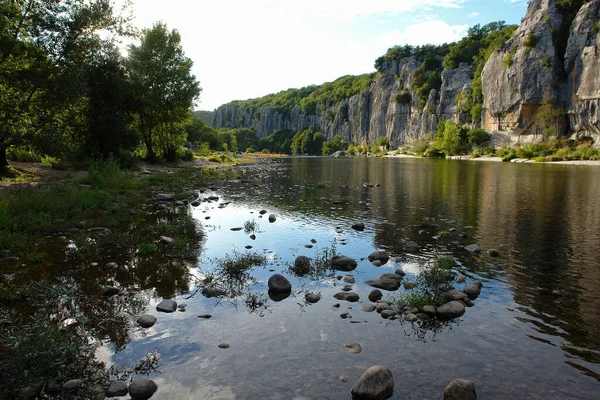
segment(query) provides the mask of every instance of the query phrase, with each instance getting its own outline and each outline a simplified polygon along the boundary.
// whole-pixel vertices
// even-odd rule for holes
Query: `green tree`
[[[459,154],[461,147],[465,140],[466,133],[456,124],[449,119],[438,124],[438,131],[434,139],[434,146],[440,151],[448,155],[454,155]]]
[[[195,112],[190,121],[186,126],[185,129],[187,133],[187,142],[195,142],[208,143],[208,144],[212,150],[221,150],[222,144],[219,138],[217,131],[213,128],[207,125],[202,118],[198,117]]]
[[[182,124],[187,120],[189,113],[201,91],[199,83],[191,72],[193,61],[185,56],[181,44],[181,38],[177,30],[168,31],[166,25],[162,23],[155,23],[152,28],[143,30],[141,41],[140,45],[130,45],[128,66],[135,96],[135,109],[138,119],[139,128],[150,160],[156,160],[156,153],[154,142],[158,140],[162,143],[162,157],[170,158],[175,154],[179,141],[169,141],[180,137],[178,133],[183,128]],[[169,131],[175,129],[175,133]]]

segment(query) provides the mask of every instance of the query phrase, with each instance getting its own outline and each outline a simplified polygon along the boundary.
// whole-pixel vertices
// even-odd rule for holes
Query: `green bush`
[[[510,68],[513,64],[514,62],[511,54],[509,53],[507,54],[506,54],[503,60],[503,64],[504,64],[506,68]]]
[[[247,153],[251,154],[256,152],[256,150],[254,148],[250,147],[246,149],[246,153]]]
[[[41,160],[42,165],[50,167],[57,170],[65,170],[67,169],[67,165],[61,160],[54,157],[47,156],[43,156]]]
[[[398,104],[402,104],[406,105],[411,103],[411,96],[409,92],[403,92],[396,94],[394,97],[394,102]]]
[[[536,36],[531,32],[526,36],[526,37],[523,42],[523,44],[527,50],[530,50],[534,48],[537,43],[538,40]]]
[[[41,157],[36,153],[32,151],[22,147],[12,147],[7,150],[7,158],[12,161],[34,163],[41,162]]]
[[[491,136],[484,130],[480,128],[478,128],[473,130],[469,130],[467,133],[468,142],[472,144],[473,145],[479,145],[490,140],[491,140]]]

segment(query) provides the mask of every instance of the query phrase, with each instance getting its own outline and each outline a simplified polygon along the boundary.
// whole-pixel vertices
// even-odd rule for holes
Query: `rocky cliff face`
[[[396,61],[386,61],[369,87],[361,93],[349,98],[330,108],[317,108],[314,114],[305,114],[298,105],[285,115],[269,107],[257,110],[230,103],[217,109],[213,121],[213,127],[242,127],[255,129],[259,137],[267,136],[277,129],[303,130],[313,125],[329,139],[338,134],[347,142],[369,143],[386,136],[394,148],[419,138],[431,138],[439,121],[450,119],[461,124],[480,125],[497,138],[513,141],[541,140],[543,127],[537,125],[535,116],[543,103],[550,103],[557,109],[565,109],[566,115],[555,119],[554,125],[558,134],[573,133],[580,135],[592,135],[600,143],[600,36],[598,32],[600,17],[600,0],[592,0],[582,6],[572,24],[565,52],[560,49],[556,33],[561,31],[565,19],[555,0],[531,0],[524,18],[511,39],[498,51],[491,55],[482,73],[482,86],[484,99],[482,121],[470,121],[470,115],[461,113],[457,104],[457,96],[462,93],[464,99],[470,91],[474,72],[464,63],[456,69],[442,71],[442,85],[439,91],[433,89],[424,108],[419,110],[417,94],[412,89],[413,72],[419,67],[419,62],[411,57]]]
[[[300,106],[295,106],[287,116],[268,107],[257,110],[250,108],[243,108],[236,104],[230,104],[219,107],[216,111],[213,121],[213,127],[252,128],[257,132],[259,137],[267,136],[277,129],[287,129],[298,131],[314,126],[330,140],[336,135],[340,135],[348,143],[370,143],[382,137],[387,137],[394,148],[422,137],[430,138],[436,130],[438,121],[451,118],[458,120],[455,98],[465,88],[470,87],[473,74],[465,63],[455,70],[445,70],[442,74],[442,85],[439,91],[432,90],[424,108],[419,110],[417,94],[411,90],[413,72],[420,65],[417,60],[411,57],[396,61],[386,62],[382,70],[368,88],[359,94],[343,100],[336,106],[328,108],[317,108],[315,114],[303,114]]]
[[[593,136],[596,142],[600,142],[600,36],[598,32],[600,23],[600,0],[593,0],[583,5],[579,11],[571,27],[570,35],[565,56],[564,68],[568,78],[565,93],[567,108],[571,131],[576,134],[580,134]]]
[[[501,51],[492,54],[485,67],[482,76],[484,100],[484,110],[482,118],[482,127],[489,132],[503,135],[511,141],[540,139],[543,128],[536,124],[535,116],[542,103],[551,102],[555,108],[566,110],[566,117],[556,117],[555,126],[557,134],[573,133],[599,136],[598,102],[600,95],[600,63],[598,59],[598,26],[600,7],[600,0],[594,0],[583,5],[572,24],[565,54],[560,54],[553,32],[559,32],[564,19],[554,0],[532,0],[522,23]]]

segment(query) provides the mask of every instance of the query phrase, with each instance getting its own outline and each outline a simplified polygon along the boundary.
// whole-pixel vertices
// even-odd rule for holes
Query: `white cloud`
[[[212,109],[230,100],[256,97],[290,88],[322,83],[346,74],[358,74],[373,71],[374,60],[392,46],[398,44],[417,44],[449,42],[459,39],[466,31],[467,25],[451,26],[438,20],[420,22],[383,34],[372,33],[360,24],[367,22],[382,27],[377,21],[388,20],[391,15],[410,13],[412,21],[417,21],[418,11],[440,8],[460,8],[466,0],[307,0],[300,2],[269,0],[194,1],[190,0],[139,0],[134,7],[135,26],[148,27],[158,20],[165,22],[169,28],[177,28],[181,34],[183,49],[194,62],[194,72],[203,87],[199,109]]]
[[[469,17],[467,18],[474,18],[478,16],[480,14],[477,12],[473,12],[467,16]]]

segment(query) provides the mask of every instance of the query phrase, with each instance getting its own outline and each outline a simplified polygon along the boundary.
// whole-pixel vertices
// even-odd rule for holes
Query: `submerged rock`
[[[276,293],[286,293],[291,291],[292,286],[289,280],[280,274],[274,274],[269,278],[268,283],[269,292]]]
[[[169,299],[164,299],[156,306],[156,310],[160,312],[171,313],[175,311],[177,307],[177,302],[173,300]]]
[[[464,304],[458,301],[451,301],[439,307],[438,307],[436,311],[439,318],[444,319],[450,319],[462,316],[465,312],[465,308]]]
[[[206,287],[202,289],[201,294],[208,298],[225,296],[227,293],[223,290],[217,288],[211,287]]]
[[[381,263],[378,266],[386,264],[389,260],[390,258],[387,252],[379,250],[379,251],[372,252],[368,257],[368,260],[372,263],[374,263],[374,261],[378,261]]]
[[[136,380],[130,383],[129,388],[129,394],[132,400],[146,400],[152,397],[158,388],[155,382],[151,380],[141,379],[143,380]]]
[[[321,297],[319,294],[309,293],[310,294],[306,294],[305,299],[307,302],[313,304],[318,302],[319,300],[320,302]]]
[[[445,400],[476,400],[477,398],[475,385],[472,381],[468,380],[459,379],[455,379],[443,390],[443,396]]]
[[[344,283],[353,284],[355,283],[355,279],[353,276],[349,275],[348,275],[343,278]]]
[[[147,314],[142,314],[144,315],[139,316],[136,321],[141,327],[145,328],[149,328],[156,324],[157,318],[151,315]]]
[[[403,278],[402,276],[394,274],[384,274],[378,279],[365,281],[364,283],[370,286],[390,291],[395,291],[401,286],[401,282]]]
[[[348,349],[348,351],[352,354],[358,354],[362,352],[362,348],[360,344],[358,343],[352,343],[350,344],[346,344],[344,347]]]
[[[351,302],[355,302],[359,301],[360,298],[358,294],[353,292],[339,292],[334,295],[334,299],[335,298],[339,300],[343,300]]]
[[[374,312],[376,308],[374,305],[370,304],[364,304],[366,305],[362,305],[360,309],[365,312]]]
[[[337,270],[342,271],[346,271],[346,272],[354,270],[357,266],[358,265],[357,261],[349,257],[342,255],[333,258],[332,262],[332,266]]]
[[[390,370],[382,366],[373,366],[366,370],[353,386],[351,393],[354,400],[383,400],[390,396],[393,392],[394,383],[393,376]]]

